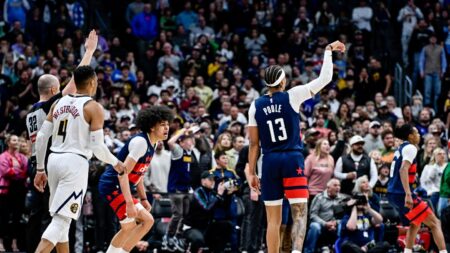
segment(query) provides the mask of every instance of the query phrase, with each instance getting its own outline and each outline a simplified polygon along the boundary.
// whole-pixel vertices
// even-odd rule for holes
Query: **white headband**
[[[280,76],[274,83],[270,84],[266,84],[266,86],[273,87],[274,87],[281,83],[281,82],[285,77],[285,72],[282,68],[281,71],[282,69],[282,74]]]

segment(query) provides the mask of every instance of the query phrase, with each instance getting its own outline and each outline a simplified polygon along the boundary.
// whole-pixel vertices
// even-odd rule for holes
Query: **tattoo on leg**
[[[292,243],[293,250],[297,250],[301,251],[302,250],[306,232],[307,220],[307,203],[297,203],[291,205],[291,210],[293,222],[292,231],[291,236],[293,244]]]

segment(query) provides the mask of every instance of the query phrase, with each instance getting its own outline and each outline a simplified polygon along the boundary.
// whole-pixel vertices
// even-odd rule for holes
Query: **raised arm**
[[[98,39],[98,37],[95,30],[92,30],[89,34],[89,35],[85,42],[85,46],[86,50],[84,55],[81,61],[77,67],[82,66],[89,65],[92,59],[92,57],[97,47]],[[76,92],[76,88],[75,83],[73,75],[71,79],[69,82],[65,87],[62,92],[62,95],[72,94]]]
[[[300,104],[309,99],[322,90],[332,79],[333,74],[332,51],[345,52],[346,49],[344,44],[339,41],[335,41],[327,46],[324,55],[324,59],[319,77],[305,85],[296,86],[288,91],[291,105],[294,110],[299,111]]]
[[[175,147],[175,145],[177,141],[181,136],[187,132],[187,129],[183,128],[185,129],[182,129],[178,131],[169,139],[167,143],[169,147],[169,150],[172,151]]]

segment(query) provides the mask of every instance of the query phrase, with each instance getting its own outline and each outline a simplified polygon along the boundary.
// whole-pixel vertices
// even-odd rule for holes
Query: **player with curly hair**
[[[117,253],[130,252],[137,243],[151,228],[153,224],[153,218],[150,212],[151,206],[147,198],[142,177],[150,164],[158,142],[167,139],[169,131],[169,125],[173,118],[173,113],[168,107],[162,106],[154,106],[139,112],[136,122],[141,132],[131,138],[120,151],[118,155],[118,159],[124,162],[126,169],[123,173],[119,173],[109,166],[101,176],[99,182],[99,191],[101,195],[109,204],[116,214],[120,221],[121,228],[112,240],[106,253]],[[133,198],[133,192],[137,192],[140,200]]]

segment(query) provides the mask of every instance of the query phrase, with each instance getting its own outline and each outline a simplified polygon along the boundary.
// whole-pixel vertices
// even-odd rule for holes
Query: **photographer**
[[[201,175],[201,186],[194,191],[193,198],[190,203],[190,207],[188,213],[183,221],[183,234],[187,241],[187,242],[191,244],[190,251],[193,252],[197,252],[199,248],[204,247],[207,243],[210,244],[216,240],[211,240],[209,239],[220,231],[222,232],[226,228],[231,230],[231,226],[220,226],[216,223],[213,225],[211,224],[215,209],[219,203],[223,202],[223,195],[225,191],[224,183],[220,183],[217,187],[217,192],[213,191],[215,187],[214,174],[208,171],[204,171]],[[216,248],[221,243],[219,242],[209,246],[211,248]],[[220,227],[221,230],[216,230]]]
[[[352,209],[350,215],[345,215],[341,222],[342,226],[339,240],[341,241],[341,252],[350,253],[370,252],[369,253],[387,252],[389,248],[389,244],[386,242],[375,244],[374,228],[383,222],[383,217],[371,207],[366,196],[364,194],[358,193],[352,197],[352,199],[347,202],[347,206]]]
[[[237,220],[237,204],[236,193],[241,183],[239,178],[235,171],[228,168],[228,158],[224,151],[219,151],[214,154],[214,157],[217,165],[215,169],[211,170],[215,177],[215,182],[217,186],[222,183],[225,188],[224,201],[220,204],[216,208],[214,216],[215,220],[220,221],[230,221],[233,226],[231,237],[231,246],[233,251],[237,250],[238,246],[238,231],[236,230]]]

